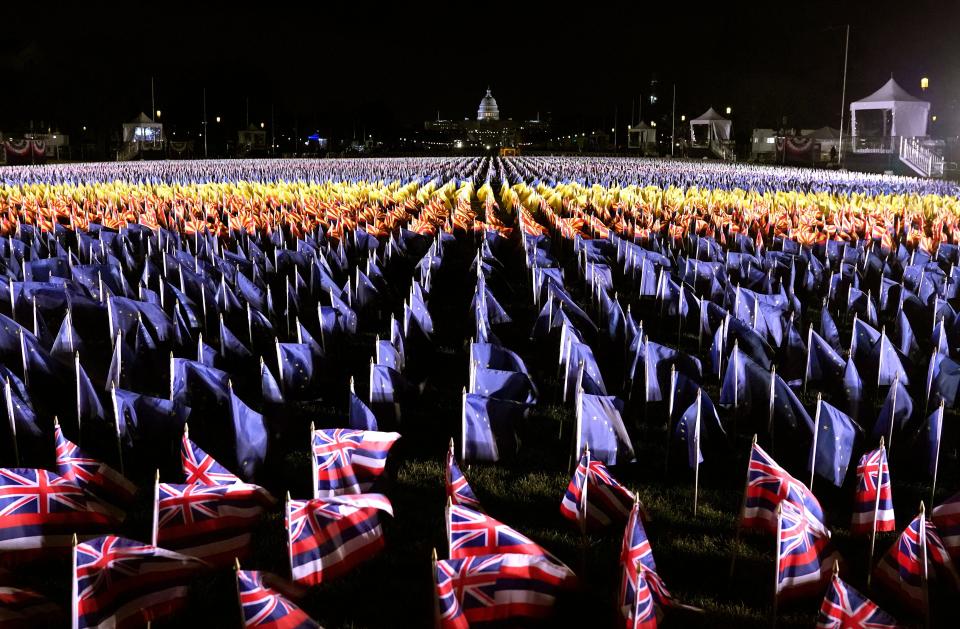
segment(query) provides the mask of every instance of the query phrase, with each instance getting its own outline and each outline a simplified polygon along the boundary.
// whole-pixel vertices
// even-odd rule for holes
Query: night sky
[[[421,126],[424,119],[472,117],[488,83],[499,103],[502,117],[525,118],[548,114],[559,129],[610,127],[617,108],[619,125],[628,125],[632,102],[649,96],[651,74],[659,78],[661,116],[669,111],[671,85],[677,88],[677,115],[696,116],[708,107],[733,107],[735,128],[779,127],[785,115],[789,127],[839,126],[844,25],[851,24],[847,101],[868,95],[892,75],[909,91],[919,96],[921,75],[931,77],[927,96],[940,120],[933,133],[960,133],[960,68],[960,2],[890,2],[715,2],[708,9],[689,2],[635,3],[628,9],[588,2],[568,8],[561,2],[521,8],[510,2],[451,3],[432,6],[349,2],[285,5],[267,1],[254,10],[227,4],[126,3],[122,8],[96,1],[34,10],[4,6],[0,29],[0,131],[26,130],[30,120],[74,134],[83,124],[98,132],[117,131],[120,123],[150,109],[150,79],[153,75],[162,122],[184,131],[198,129],[202,114],[202,89],[206,86],[208,119],[218,115],[233,128],[244,124],[248,98],[251,123],[269,122],[272,104],[277,127],[317,130],[334,137],[372,131],[385,137]],[[644,119],[657,114],[645,104]]]

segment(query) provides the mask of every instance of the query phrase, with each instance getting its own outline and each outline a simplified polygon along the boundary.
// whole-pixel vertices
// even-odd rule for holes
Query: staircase
[[[933,177],[942,177],[944,173],[944,158],[922,144],[919,138],[901,136],[899,147],[899,159],[913,171],[921,176],[928,178]]]

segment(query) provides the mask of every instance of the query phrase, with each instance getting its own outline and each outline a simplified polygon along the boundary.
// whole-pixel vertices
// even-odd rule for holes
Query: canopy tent
[[[716,140],[723,142],[729,141],[730,137],[731,121],[717,112],[711,107],[702,115],[690,121],[691,140],[693,144],[705,145]]]
[[[650,126],[643,122],[639,123],[628,127],[628,148],[648,149],[651,145],[655,148],[656,142],[656,128]]]
[[[163,125],[152,120],[145,113],[141,112],[137,118],[130,122],[123,124],[123,141],[126,143],[136,143],[134,142],[153,144],[159,144],[163,142]]]
[[[927,132],[927,122],[931,103],[916,98],[907,92],[891,77],[887,83],[871,95],[850,104],[852,136],[890,137],[903,136],[908,137],[925,136]],[[878,120],[875,115],[873,124],[858,124],[858,113],[863,123],[865,117],[863,112],[881,112]]]

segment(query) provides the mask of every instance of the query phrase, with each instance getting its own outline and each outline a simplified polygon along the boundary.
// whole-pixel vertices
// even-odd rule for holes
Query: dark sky
[[[839,125],[844,25],[851,23],[848,101],[869,94],[893,75],[908,91],[918,94],[920,76],[930,76],[929,99],[944,131],[957,132],[960,94],[960,3],[955,0],[897,2],[716,2],[706,7],[685,1],[631,3],[630,9],[591,2],[527,6],[501,1],[424,5],[394,3],[262,3],[243,9],[232,3],[127,3],[121,8],[98,2],[73,3],[58,9],[43,3],[14,2],[19,8],[4,7],[0,41],[0,130],[24,129],[30,119],[74,133],[80,125],[111,130],[150,106],[150,76],[155,79],[157,105],[166,124],[197,128],[202,114],[202,88],[206,86],[208,118],[218,115],[235,126],[243,122],[248,97],[251,121],[268,123],[272,103],[278,125],[320,129],[335,136],[356,131],[397,132],[440,114],[448,119],[473,115],[488,83],[505,117],[526,118],[550,111],[557,126],[610,127],[616,106],[621,124],[628,123],[632,100],[648,96],[651,73],[660,79],[661,102],[669,105],[671,84],[676,83],[678,114],[697,115],[707,108],[733,106],[735,126],[776,126],[783,115],[791,126]]]

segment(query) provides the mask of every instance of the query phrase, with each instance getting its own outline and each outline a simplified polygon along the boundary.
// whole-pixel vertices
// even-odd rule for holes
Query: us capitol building
[[[476,121],[466,118],[462,121],[441,119],[438,113],[438,119],[424,122],[425,139],[432,144],[449,146],[455,148],[481,148],[520,147],[544,144],[548,139],[550,128],[549,121],[541,120],[538,112],[536,119],[515,121],[511,118],[501,119],[497,102],[488,88],[478,107]]]

